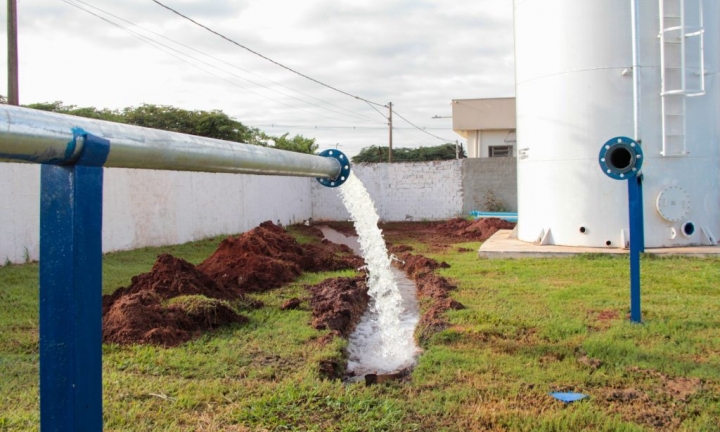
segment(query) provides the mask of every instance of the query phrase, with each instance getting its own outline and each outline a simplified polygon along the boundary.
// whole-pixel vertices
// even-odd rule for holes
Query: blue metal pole
[[[630,235],[630,295],[631,321],[637,323],[641,323],[641,300],[640,277],[640,253],[644,251],[644,234],[642,200],[642,175],[637,175],[628,179],[629,213]]]
[[[99,431],[103,429],[102,412],[102,319],[101,313],[102,277],[102,215],[103,165],[109,151],[109,141],[79,131],[73,140],[83,140],[85,144],[80,158],[75,165],[65,166],[43,165],[41,171],[40,270],[40,407],[42,431]]]

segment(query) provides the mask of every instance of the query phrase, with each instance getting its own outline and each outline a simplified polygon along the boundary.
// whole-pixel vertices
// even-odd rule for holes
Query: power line
[[[347,129],[370,130],[387,130],[387,127],[373,126],[338,126],[316,125],[293,125],[271,124],[265,124],[261,125],[252,125],[255,127],[285,128],[312,129]],[[393,130],[415,130],[416,128],[412,127],[404,128],[394,127]],[[447,128],[427,128],[430,130],[447,130]]]
[[[247,51],[283,68],[289,71],[325,87],[348,96],[376,106],[385,107],[385,105],[377,103],[344,91],[315,79],[280,63],[229,38],[218,32],[200,23],[170,7],[156,0],[151,0],[151,1],[183,18],[204,29]]]
[[[431,146],[433,145],[427,143],[408,133],[403,130],[396,128],[393,129],[396,130],[402,135],[421,145],[427,145]]]
[[[453,140],[449,140],[430,133],[426,130],[417,126],[395,111],[394,112],[395,116],[396,115],[415,128],[437,139],[441,140],[445,142],[450,142]]]
[[[139,33],[112,21],[78,5],[66,0],[60,0],[66,3],[98,18],[129,33],[143,42],[148,44],[202,71],[212,75],[232,85],[272,101],[298,110],[305,111],[304,109],[276,100],[231,81],[227,79],[175,55],[167,50],[170,50],[181,55],[245,81],[256,85],[270,91],[289,97],[298,101],[304,103],[338,114],[356,119],[362,121],[378,122],[367,117],[348,110],[351,114],[341,112],[310,102],[301,99],[251,80],[226,70],[221,69],[214,65],[183,52]],[[81,0],[73,0],[83,4],[131,25],[140,28],[163,38],[169,41],[185,47],[200,54],[238,69],[244,70],[221,60],[215,58],[200,51],[144,28],[130,21],[124,19],[102,9],[89,4]],[[333,118],[320,114],[318,115],[328,118]],[[160,47],[168,48],[166,50]]]
[[[159,33],[130,21],[100,8],[80,0],[74,0],[74,1],[85,5],[133,26],[171,42],[175,44],[236,69],[255,76],[278,86],[297,93],[317,101],[337,108],[351,114],[354,118],[365,119],[372,122],[379,122],[371,118],[330,102],[323,100],[301,91],[287,86],[258,74],[240,67],[231,63],[208,54],[192,47],[188,45],[167,37]],[[283,92],[274,89],[264,85],[242,77],[235,75],[239,78],[269,90],[297,100],[323,109],[343,115],[347,115],[310,102],[305,101]]]

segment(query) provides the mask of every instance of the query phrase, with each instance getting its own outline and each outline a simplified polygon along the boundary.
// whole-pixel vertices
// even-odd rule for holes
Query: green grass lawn
[[[476,250],[479,243],[464,243],[443,253],[410,241],[421,253],[452,265],[439,273],[459,285],[453,296],[468,308],[448,313],[452,326],[428,339],[418,365],[408,380],[369,387],[320,379],[317,367],[320,360],[342,358],[343,340],[322,344],[324,333],[311,328],[308,308],[280,312],[279,305],[288,298],[305,296],[302,285],[351,272],[307,274],[292,285],[258,296],[267,306],[242,312],[251,319],[249,324],[221,330],[171,349],[143,346],[104,346],[104,413],[106,430],[131,431],[311,430],[324,431],[420,430],[617,431],[667,430],[720,431],[720,259],[660,258],[642,257],[643,325],[628,323],[629,271],[626,257],[591,256],[559,259],[504,260],[478,260],[474,252],[455,252],[459,246]],[[0,267],[0,430],[38,430],[38,317],[37,264]],[[130,276],[148,271],[159,253],[167,252],[197,264],[215,250],[219,238],[184,245],[109,254],[104,259],[104,294],[129,283]],[[591,397],[566,406],[546,394],[552,391],[580,391]]]

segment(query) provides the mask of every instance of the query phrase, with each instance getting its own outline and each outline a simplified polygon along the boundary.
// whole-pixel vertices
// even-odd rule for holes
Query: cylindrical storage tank
[[[528,242],[589,247],[627,247],[629,227],[627,182],[609,179],[600,169],[598,155],[602,144],[612,137],[625,136],[640,140],[644,155],[643,172],[645,247],[662,247],[716,244],[720,230],[720,1],[710,0],[514,0],[515,33],[518,164],[518,239]],[[634,56],[633,21],[636,25],[638,56]],[[632,11],[637,5],[636,21]],[[633,119],[638,114],[637,129]]]

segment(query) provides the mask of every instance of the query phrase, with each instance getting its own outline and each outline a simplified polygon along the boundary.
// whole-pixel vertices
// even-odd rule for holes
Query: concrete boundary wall
[[[487,208],[490,200],[507,211],[517,211],[516,157],[497,158],[465,159],[458,161],[446,161],[407,163],[355,164],[352,171],[364,184],[374,201],[381,221],[428,220],[438,220],[467,215],[471,210],[490,211],[498,209]],[[312,184],[313,219],[318,220],[347,220],[349,216],[335,190]]]
[[[125,250],[148,246],[179,244],[223,234],[234,234],[249,230],[266,220],[288,224],[300,222],[311,217],[310,186],[316,180],[308,178],[122,169],[105,169],[103,216],[103,252]],[[0,163],[0,183],[7,186],[0,189],[0,266],[8,260],[14,263],[39,259],[39,221],[40,167],[36,165]]]
[[[517,211],[517,157],[497,157],[495,158],[482,158],[464,159],[462,169],[462,185],[464,193],[463,213],[468,214],[471,210],[488,211]]]
[[[103,248],[104,252],[183,243],[222,234],[233,234],[248,231],[267,219],[285,224],[299,223],[311,217],[317,220],[348,220],[349,216],[336,189],[326,188],[309,178],[122,169],[105,169],[103,217]],[[487,193],[491,192],[506,209],[512,211],[517,209],[515,157],[414,163],[372,164],[355,164],[353,171],[369,191],[382,221],[439,220],[466,215],[471,210],[486,210]],[[0,204],[0,266],[7,260],[16,263],[39,258],[39,213],[40,167],[36,165],[0,163]]]

